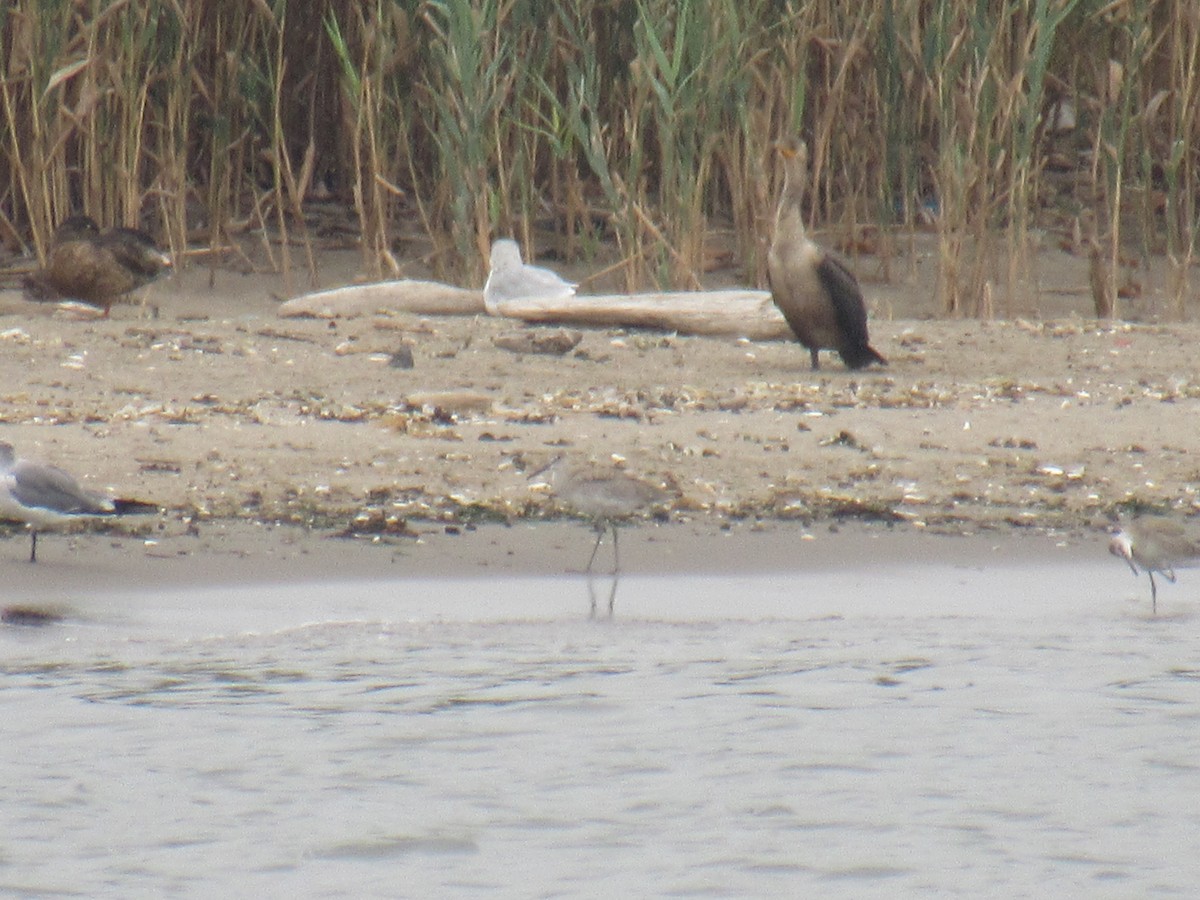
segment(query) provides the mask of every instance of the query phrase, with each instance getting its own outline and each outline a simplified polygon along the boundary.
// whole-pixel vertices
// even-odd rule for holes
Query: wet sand
[[[204,524],[195,534],[173,533],[166,526],[140,537],[117,534],[46,535],[39,543],[39,563],[27,563],[28,538],[20,534],[0,543],[8,599],[74,603],[94,591],[147,590],[175,587],[307,582],[338,583],[378,579],[551,577],[582,574],[596,533],[578,521],[519,522],[512,525],[430,526],[414,537],[342,538],[335,533],[297,527],[226,520]],[[1104,536],[1088,532],[994,531],[956,536],[909,528],[856,523],[806,525],[794,522],[736,523],[724,529],[710,529],[706,523],[646,523],[621,530],[621,570],[623,575],[677,575],[853,572],[922,560],[966,568],[1001,566],[1026,568],[1083,561],[1112,567],[1114,577],[1128,577],[1127,569],[1107,555]],[[606,538],[597,557],[596,576],[605,587],[612,562],[610,538]]]

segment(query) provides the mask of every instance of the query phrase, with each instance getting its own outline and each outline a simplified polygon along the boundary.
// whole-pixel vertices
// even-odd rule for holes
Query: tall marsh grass
[[[1192,0],[949,0],[840,2],[836,0],[361,0],[164,0],[12,0],[0,7],[0,241],[43,252],[55,222],[80,209],[105,222],[147,226],[177,253],[317,273],[320,214],[332,202],[354,218],[366,272],[400,275],[415,255],[447,279],[481,283],[490,239],[510,233],[541,254],[591,262],[615,246],[614,270],[626,288],[697,286],[722,250],[731,253],[745,281],[761,285],[778,178],[771,143],[797,130],[811,143],[811,220],[852,246],[873,231],[885,273],[893,273],[898,237],[921,227],[936,231],[940,308],[953,316],[1020,312],[1037,284],[1034,234],[1086,228],[1111,301],[1128,260],[1164,253],[1171,268],[1171,313],[1188,316],[1200,197],[1200,7]],[[1071,130],[1053,127],[1068,107],[1076,119]]]

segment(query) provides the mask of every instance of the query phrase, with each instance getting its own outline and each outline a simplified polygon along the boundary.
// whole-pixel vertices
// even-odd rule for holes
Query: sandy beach
[[[1196,324],[1104,323],[1088,318],[1084,261],[1052,250],[1041,263],[1044,289],[1026,315],[1005,321],[931,319],[933,260],[914,260],[891,285],[871,281],[872,261],[859,263],[872,315],[872,339],[890,366],[850,373],[830,354],[815,374],[795,343],[587,328],[575,349],[563,355],[513,352],[502,345],[522,324],[483,316],[370,315],[344,319],[282,319],[275,313],[287,288],[277,276],[193,267],[146,290],[145,305],[117,306],[110,320],[75,321],[9,291],[0,294],[4,435],[23,455],[63,466],[93,488],[159,503],[163,514],[97,526],[117,538],[152,539],[151,553],[196,552],[201,535],[238,523],[240,552],[331,534],[361,534],[363,546],[396,545],[477,525],[543,519],[563,513],[546,491],[530,484],[526,473],[557,453],[623,469],[669,488],[675,499],[661,517],[696,534],[793,522],[809,529],[856,523],[947,533],[1011,530],[1100,532],[1116,509],[1193,510],[1198,467],[1189,451],[1200,406],[1200,385],[1191,356],[1200,334]],[[323,258],[322,286],[351,282],[359,257],[346,251]],[[13,538],[3,552],[22,560],[24,539]],[[1149,291],[1139,308],[1153,318],[1155,297]]]

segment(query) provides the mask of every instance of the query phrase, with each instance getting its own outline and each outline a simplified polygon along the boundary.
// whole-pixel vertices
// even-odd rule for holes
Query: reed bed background
[[[1170,262],[1171,314],[1189,316],[1200,182],[1200,5],[1191,0],[869,0],[853,5],[834,0],[560,0],[163,0],[10,0],[0,10],[0,241],[42,253],[57,220],[82,209],[103,222],[148,227],[178,255],[247,255],[285,272],[316,271],[320,238],[349,229],[371,275],[398,275],[414,253],[446,280],[480,284],[491,237],[512,234],[550,256],[592,262],[608,247],[625,289],[697,286],[724,247],[748,284],[762,284],[779,177],[770,145],[797,130],[812,147],[811,216],[843,250],[875,252],[892,273],[907,235],[920,227],[937,233],[940,308],[948,314],[1006,315],[1036,283],[1035,247],[1049,233],[1091,255],[1097,315],[1116,314],[1122,268],[1159,254]]]

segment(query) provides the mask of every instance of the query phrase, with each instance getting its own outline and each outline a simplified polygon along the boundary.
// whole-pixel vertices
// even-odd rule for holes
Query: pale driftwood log
[[[482,291],[465,289],[437,282],[405,279],[360,285],[347,286],[301,295],[285,302],[277,309],[281,317],[350,318],[386,311],[406,312],[422,315],[473,315],[485,312]]]
[[[702,292],[647,293],[631,295],[577,295],[567,298],[526,298],[503,301],[496,306],[501,315],[529,322],[609,327],[637,327],[658,329],[686,334],[743,336],[752,339],[787,339],[792,333],[766,291],[740,289]],[[386,311],[407,312],[422,315],[474,315],[484,312],[482,293],[436,282],[400,280],[337,288],[303,295],[283,303],[277,312],[284,317],[348,318]]]
[[[790,338],[791,332],[767,291],[743,289],[700,292],[647,293],[632,295],[578,295],[565,299],[514,299],[497,304],[497,309],[502,315],[530,322],[580,325],[654,328],[687,334],[740,336],[755,340]]]

